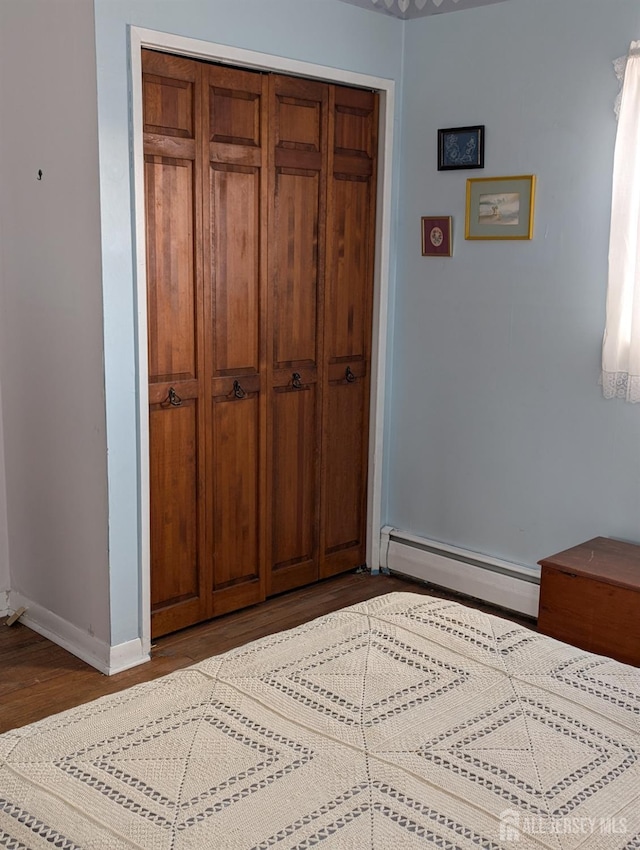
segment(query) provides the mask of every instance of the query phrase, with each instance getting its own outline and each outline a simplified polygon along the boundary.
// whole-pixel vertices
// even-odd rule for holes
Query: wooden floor
[[[396,576],[372,576],[367,573],[349,573],[269,600],[261,604],[158,639],[153,648],[151,661],[109,678],[18,622],[9,628],[0,619],[0,733],[88,701],[158,677],[261,637],[295,626],[340,608],[393,591],[408,591],[455,599],[485,611],[499,614],[531,628],[535,627],[535,621]]]

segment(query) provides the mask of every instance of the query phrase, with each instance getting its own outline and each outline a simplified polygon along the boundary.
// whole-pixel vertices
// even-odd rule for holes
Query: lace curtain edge
[[[628,54],[619,57],[612,62],[615,74],[619,83],[619,90],[614,103],[614,110],[617,121],[619,118],[625,74],[628,58],[632,55],[640,55],[640,41],[635,41],[630,44],[630,48]]]
[[[627,372],[610,372],[602,371],[599,382],[602,387],[603,395],[605,399],[620,399],[632,403],[640,403],[640,376],[631,375]]]
[[[619,57],[613,61],[614,71],[619,83],[619,90],[614,103],[614,110],[617,120],[619,119],[623,85],[628,56],[626,55]]]

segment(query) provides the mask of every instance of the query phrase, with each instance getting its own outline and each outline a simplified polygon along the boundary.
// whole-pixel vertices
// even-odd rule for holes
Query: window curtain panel
[[[601,384],[605,398],[619,398],[632,402],[640,402],[640,40],[631,44],[625,70],[614,159],[611,227],[610,236],[608,285],[606,307],[606,323],[603,343]]]

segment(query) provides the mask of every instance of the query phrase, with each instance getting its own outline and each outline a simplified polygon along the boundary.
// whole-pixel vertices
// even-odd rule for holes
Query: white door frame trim
[[[130,54],[131,120],[135,227],[134,238],[137,328],[138,435],[141,633],[143,650],[148,652],[151,641],[150,582],[150,515],[147,328],[146,265],[141,49],[145,47],[187,56],[252,68],[273,71],[376,90],[380,93],[379,145],[371,377],[367,525],[367,562],[373,571],[378,571],[382,501],[383,438],[390,260],[393,142],[395,106],[395,81],[387,79],[137,27],[129,26]]]

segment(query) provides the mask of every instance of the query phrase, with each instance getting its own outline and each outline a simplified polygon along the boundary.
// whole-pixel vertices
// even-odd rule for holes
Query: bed
[[[0,848],[62,848],[66,850],[179,850],[199,847],[214,850],[305,850],[312,847],[369,850],[436,847],[446,850],[549,848],[556,850],[640,850],[640,669],[591,655],[506,621],[450,601],[409,593],[393,593],[362,603],[226,653],[163,678],[96,701],[0,736]]]

